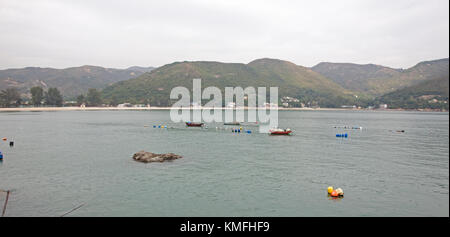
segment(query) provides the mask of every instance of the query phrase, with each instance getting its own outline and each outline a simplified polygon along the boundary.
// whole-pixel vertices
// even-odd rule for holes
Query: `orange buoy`
[[[339,195],[337,191],[335,190],[333,190],[331,194],[332,197],[338,197]]]
[[[7,138],[5,137],[1,139],[4,141],[7,141]]]

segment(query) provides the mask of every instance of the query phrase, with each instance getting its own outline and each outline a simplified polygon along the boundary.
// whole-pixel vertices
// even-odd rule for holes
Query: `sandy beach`
[[[27,112],[50,111],[135,111],[158,110],[169,110],[173,107],[79,107],[73,106],[75,107],[32,107],[10,108],[0,108],[0,112]],[[278,108],[279,111],[368,111],[369,109],[360,109],[342,108]],[[393,109],[375,110],[371,109],[369,111],[406,111],[403,109]],[[447,112],[449,111],[429,110],[413,110],[413,111],[436,112]],[[193,108],[196,109],[212,109],[214,108],[203,107],[201,108]],[[222,109],[227,110],[232,108],[223,107]],[[185,109],[193,109],[191,108],[182,108]],[[250,109],[246,107],[245,110]]]
[[[151,110],[169,110],[173,107],[77,107],[73,107],[32,107],[10,108],[0,108],[0,112],[22,112],[29,111],[27,112],[34,111],[125,111],[130,110],[128,111]],[[281,111],[285,110],[289,111],[302,110],[357,110],[359,109],[336,108],[277,108]],[[193,108],[196,109],[213,109],[215,108],[203,107],[201,108]],[[221,107],[227,110],[233,108]],[[191,108],[182,108],[185,109],[193,109]],[[250,109],[246,107],[245,110]]]
[[[169,110],[173,107],[25,107],[20,108],[0,108],[0,112],[22,112],[29,111],[27,112],[34,111],[100,111],[98,110],[105,111],[125,111],[130,110],[128,111],[143,110]],[[278,110],[347,110],[345,109],[336,109],[314,108],[316,109],[310,108],[278,108]],[[212,108],[202,107],[201,109],[214,109]],[[230,108],[221,108],[224,109],[232,109]],[[189,108],[182,108],[185,109],[191,109]],[[195,109],[199,109],[201,108],[193,108]],[[247,109],[249,108],[244,108]]]
[[[11,108],[0,108],[0,112],[22,112],[29,111],[27,112],[48,111],[96,111],[100,110],[105,111],[129,110],[168,110],[171,108],[169,107],[77,107],[73,106],[75,107],[33,107]]]

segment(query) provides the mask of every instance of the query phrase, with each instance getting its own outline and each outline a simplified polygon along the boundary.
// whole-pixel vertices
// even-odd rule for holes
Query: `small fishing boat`
[[[191,127],[201,127],[205,124],[201,123],[187,122],[186,122],[186,126]]]
[[[240,122],[230,122],[228,123],[224,123],[224,125],[230,125],[237,126],[241,125]]]
[[[270,135],[291,135],[289,134],[293,131],[289,129],[282,129],[276,128],[278,129],[270,129],[269,131]]]

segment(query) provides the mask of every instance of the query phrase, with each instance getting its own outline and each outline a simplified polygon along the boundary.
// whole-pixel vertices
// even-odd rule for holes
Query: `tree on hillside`
[[[19,92],[14,88],[9,88],[5,90],[2,90],[0,93],[0,105],[3,107],[17,106],[20,104],[21,100]]]
[[[57,88],[49,88],[47,92],[45,94],[45,102],[47,105],[58,106],[62,106],[63,100],[63,98],[60,92]]]
[[[113,106],[117,106],[119,104],[119,100],[117,96],[118,95],[113,95],[110,101],[109,100],[109,105]]]
[[[100,92],[93,88],[89,89],[86,97],[87,105],[90,106],[97,106],[101,105],[102,101]]]
[[[37,86],[36,87],[32,87],[30,90],[30,92],[32,96],[31,100],[33,105],[36,106],[42,105],[41,104],[41,103],[44,97],[44,92],[42,88]]]
[[[77,97],[76,101],[77,99],[77,105],[80,106],[84,103],[86,102],[85,96],[82,94],[81,94]]]

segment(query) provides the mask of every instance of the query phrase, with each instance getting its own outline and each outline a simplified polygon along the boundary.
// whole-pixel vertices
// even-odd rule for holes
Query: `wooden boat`
[[[191,127],[201,127],[205,124],[201,123],[187,122],[186,122],[186,126]]]
[[[237,126],[242,125],[238,122],[230,122],[228,123],[224,123],[224,125],[230,125]]]
[[[272,129],[270,130],[269,131],[270,135],[290,135],[291,132],[293,132],[289,129]]]

